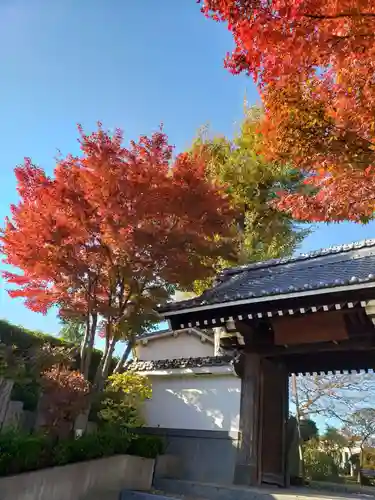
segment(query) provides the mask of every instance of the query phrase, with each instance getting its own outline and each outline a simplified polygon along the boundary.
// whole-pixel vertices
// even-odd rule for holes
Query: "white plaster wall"
[[[154,376],[150,377],[152,385],[152,399],[145,403],[144,414],[147,426],[154,427],[203,430],[238,431],[239,421],[241,380],[233,375],[226,375],[166,376]]]
[[[214,356],[214,344],[208,341],[202,342],[197,336],[185,333],[180,333],[177,337],[170,336],[147,341],[147,345],[139,344],[136,349],[138,359],[143,360],[153,360],[174,359],[192,357],[197,357]]]

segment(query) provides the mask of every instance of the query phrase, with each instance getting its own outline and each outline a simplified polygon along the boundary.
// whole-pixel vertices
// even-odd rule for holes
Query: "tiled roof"
[[[177,332],[169,329],[162,330],[156,330],[148,332],[142,334],[137,336],[137,341],[146,341],[165,337],[170,336],[177,336]],[[194,335],[198,337],[203,337],[209,341],[213,341],[213,331],[208,329],[201,330],[197,328],[191,327],[192,328],[187,328],[181,331],[188,333],[186,334]]]
[[[166,370],[182,368],[191,368],[210,367],[225,366],[231,364],[232,360],[232,356],[227,355],[225,356],[199,357],[189,358],[143,361],[141,360],[132,360],[126,365],[126,369],[133,372],[151,371],[160,370]]]
[[[157,337],[164,334],[169,334],[169,333],[173,334],[173,333],[169,328],[167,329],[157,330],[153,330],[146,332],[143,333],[137,336],[137,340],[148,339],[153,337]]]
[[[375,238],[354,243],[332,247],[288,258],[274,259],[224,270],[217,278],[215,285],[210,289],[206,290],[201,296],[193,299],[168,304],[160,309],[161,313],[174,310],[179,310],[208,305],[269,296],[271,301],[272,296],[312,290],[322,290],[342,286],[348,286],[375,282]]]

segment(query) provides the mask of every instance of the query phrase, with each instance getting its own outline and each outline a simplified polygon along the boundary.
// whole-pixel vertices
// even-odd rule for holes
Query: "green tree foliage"
[[[338,481],[338,469],[333,458],[325,452],[322,449],[320,441],[316,439],[313,439],[304,444],[304,453],[305,471],[307,478],[320,481],[325,480],[329,480]]]
[[[303,419],[300,424],[301,430],[301,435],[302,439],[304,442],[308,441],[312,439],[317,439],[319,436],[319,432],[316,424],[314,420],[308,419]]]
[[[105,390],[105,396],[101,403],[101,409],[99,412],[99,417],[104,423],[128,427],[140,427],[143,423],[141,411],[142,404],[145,400],[150,398],[152,393],[151,385],[146,377],[130,372],[118,373],[109,376]]]
[[[233,242],[238,260],[234,262],[230,262],[219,259],[217,263],[217,271],[229,266],[291,255],[310,230],[305,227],[297,226],[291,218],[271,207],[270,201],[275,198],[277,192],[285,188],[292,191],[299,187],[302,179],[301,175],[284,164],[273,163],[265,160],[263,156],[259,154],[262,138],[258,132],[258,126],[262,113],[258,108],[252,108],[247,110],[238,135],[232,140],[222,136],[210,137],[207,131],[202,131],[193,144],[193,150],[200,148],[207,162],[207,176],[214,182],[224,183],[235,207],[240,212],[240,217],[233,221]],[[197,282],[195,288],[195,292],[200,293],[208,286],[210,282]]]
[[[300,421],[301,436],[303,443],[312,439],[319,439],[319,432],[316,423],[312,419],[304,418]],[[296,429],[297,424],[297,420],[295,416],[291,415],[289,418],[289,425]]]
[[[0,342],[8,346],[14,346],[22,357],[23,359],[27,358],[31,362],[31,366],[27,367],[34,370],[34,365],[37,360],[40,365],[43,359],[51,366],[48,360],[50,348],[61,347],[63,351],[55,350],[54,354],[69,352],[74,354],[74,362],[72,366],[73,369],[78,369],[80,365],[80,353],[73,349],[72,343],[59,338],[36,331],[31,331],[19,326],[14,325],[4,320],[0,320]],[[92,355],[92,361],[89,374],[89,380],[92,382],[103,354],[100,350],[94,349]],[[41,358],[35,357],[30,357],[31,352],[40,354]],[[111,371],[115,365],[115,360],[113,360]],[[46,346],[46,344],[50,345],[41,350],[42,346]]]
[[[23,380],[26,372],[25,361],[16,346],[12,345],[8,345],[0,343],[0,379]]]
[[[321,450],[325,452],[328,457],[330,457],[335,470],[338,470],[342,463],[341,457],[343,449],[348,447],[348,441],[345,435],[340,431],[334,427],[330,426],[327,426],[325,432],[320,438]]]
[[[75,318],[61,318],[62,327],[59,333],[60,338],[68,342],[76,344],[81,344],[84,338],[86,325],[82,320]]]
[[[348,441],[345,435],[336,428],[331,426],[327,426],[325,431],[323,435],[321,436],[321,440],[326,449],[328,453],[332,450],[342,449],[348,446]]]

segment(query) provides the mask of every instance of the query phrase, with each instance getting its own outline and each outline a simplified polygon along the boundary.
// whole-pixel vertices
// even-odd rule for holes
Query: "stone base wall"
[[[215,431],[178,429],[154,428],[142,428],[139,432],[163,437],[166,444],[165,456],[160,458],[160,463],[156,465],[155,474],[156,478],[160,477],[210,483],[227,484],[233,484],[234,471],[238,441],[238,432]]]
[[[125,489],[132,489],[142,491],[150,491],[152,484],[155,460],[126,455],[117,456],[58,467],[2,478],[0,478],[0,500],[118,500],[121,491]]]

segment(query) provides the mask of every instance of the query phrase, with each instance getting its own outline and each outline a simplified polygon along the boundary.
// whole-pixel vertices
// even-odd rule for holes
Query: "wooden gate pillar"
[[[241,376],[242,380],[241,387],[240,412],[239,425],[239,443],[237,451],[237,456],[234,475],[234,483],[241,485],[256,485],[260,484],[260,463],[259,442],[260,410],[260,385],[261,359],[259,355],[252,353],[243,352],[241,363]]]
[[[288,372],[284,364],[276,360],[262,359],[261,365],[260,412],[260,435],[259,439],[260,459],[260,479],[262,483],[271,484],[286,487],[289,485],[289,479],[287,459],[287,438],[286,434],[288,421]]]

